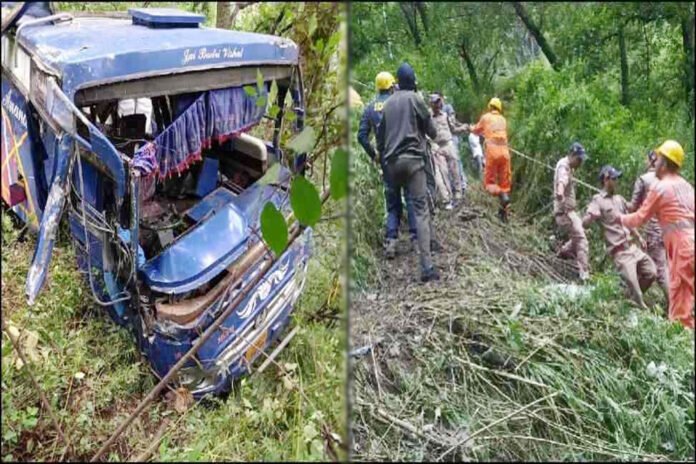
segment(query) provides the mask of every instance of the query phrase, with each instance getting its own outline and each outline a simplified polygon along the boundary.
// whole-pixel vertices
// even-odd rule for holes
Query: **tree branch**
[[[480,92],[480,83],[475,67],[468,51],[467,46],[468,41],[465,36],[461,38],[460,47],[460,55],[464,61],[468,71],[474,89],[477,93]]]
[[[513,2],[513,6],[518,16],[525,26],[535,39],[553,68],[556,70],[560,69],[560,64],[550,45],[539,28],[528,14],[521,2]]]
[[[399,5],[404,15],[409,30],[414,40],[415,45],[419,47],[421,40],[416,19],[415,13],[413,10],[413,6],[411,3],[403,2],[399,2]]]

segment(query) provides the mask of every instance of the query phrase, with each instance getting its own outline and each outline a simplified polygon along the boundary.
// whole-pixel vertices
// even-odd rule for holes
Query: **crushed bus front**
[[[200,27],[201,15],[157,9],[131,9],[130,19],[74,18],[68,14],[54,14],[44,1],[7,13],[3,3],[2,119],[3,202],[39,236],[26,284],[27,299],[33,304],[45,282],[59,222],[65,210],[79,266],[97,303],[119,324],[131,328],[156,375],[164,376],[223,312],[236,307],[178,375],[176,385],[188,388],[196,396],[227,391],[233,379],[249,371],[252,363],[282,333],[304,284],[311,247],[311,229],[292,224],[295,238],[267,270],[271,254],[260,239],[259,224],[262,207],[270,201],[292,222],[289,194],[290,173],[279,141],[284,124],[299,132],[303,124],[303,93],[297,45],[283,38]],[[269,116],[272,103],[280,110]]]

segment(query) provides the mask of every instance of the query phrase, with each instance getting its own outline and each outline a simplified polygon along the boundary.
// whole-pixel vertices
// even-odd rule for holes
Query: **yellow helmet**
[[[488,106],[489,109],[495,108],[496,109],[500,112],[502,112],[502,103],[500,99],[496,97],[494,97],[489,101]]]
[[[383,90],[387,90],[391,88],[395,83],[395,79],[391,73],[384,71],[376,75],[375,84],[378,91]]]
[[[684,151],[681,145],[677,142],[673,140],[667,140],[659,147],[655,150],[657,154],[661,155],[670,160],[680,168],[681,168],[683,163],[684,157]]]

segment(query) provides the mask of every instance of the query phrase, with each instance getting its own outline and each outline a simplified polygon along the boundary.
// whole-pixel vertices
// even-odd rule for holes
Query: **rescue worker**
[[[587,157],[584,147],[580,143],[576,142],[571,145],[568,155],[560,159],[556,165],[554,177],[554,192],[553,205],[555,221],[560,230],[569,236],[569,240],[563,244],[559,253],[560,258],[574,257],[578,267],[580,280],[586,282],[589,278],[588,242],[582,225],[582,221],[576,210],[575,183],[573,177],[573,171],[578,168]]]
[[[397,77],[399,88],[384,104],[382,118],[377,130],[377,148],[384,161],[386,178],[397,188],[405,186],[413,205],[416,218],[418,243],[421,266],[421,281],[425,282],[439,279],[439,274],[433,264],[431,254],[431,233],[430,214],[427,202],[427,185],[425,168],[426,158],[426,135],[432,138],[436,138],[437,132],[425,102],[416,92],[416,79],[415,72],[409,64],[404,62],[397,71]]]
[[[669,300],[668,275],[665,250],[662,238],[662,232],[658,221],[656,217],[652,217],[645,226],[645,231],[647,247],[647,253],[651,258],[656,266],[657,276],[657,281],[663,290],[666,299]],[[630,213],[637,211],[644,201],[651,186],[658,181],[655,171],[655,164],[657,160],[657,155],[654,150],[649,151],[646,161],[647,163],[647,171],[639,177],[635,182],[631,200],[627,206],[627,212]]]
[[[455,152],[457,159],[457,165],[458,169],[457,172],[461,180],[463,192],[467,190],[467,180],[460,154],[460,135],[453,133],[454,152]],[[456,117],[456,113],[451,103],[448,102],[448,98],[440,91],[436,93],[442,98],[443,104],[443,110],[449,117],[453,124],[457,122]],[[451,173],[453,177],[456,174]]]
[[[488,112],[484,114],[472,129],[473,134],[484,136],[484,146],[486,161],[484,176],[484,187],[491,194],[499,197],[500,204],[499,217],[503,222],[507,222],[510,202],[509,195],[511,188],[511,169],[510,156],[507,144],[507,124],[505,119],[502,115],[502,101],[495,96],[488,103]]]
[[[433,176],[435,184],[435,190],[440,200],[439,204],[446,210],[451,210],[454,206],[452,200],[453,194],[449,179],[449,169],[445,155],[439,151],[439,146],[433,141],[428,141],[429,145],[433,167]]]
[[[660,224],[669,268],[669,319],[680,323],[689,328],[694,328],[694,219],[694,187],[678,174],[684,162],[684,151],[681,145],[673,140],[666,140],[656,151],[658,157],[655,168],[658,181],[651,186],[644,201],[636,212],[619,216],[620,223],[631,229],[639,227],[655,216]]]
[[[375,133],[382,116],[382,110],[384,103],[394,92],[395,79],[390,72],[381,72],[376,76],[375,84],[377,91],[377,97],[369,102],[362,115],[358,132],[358,141],[373,162],[379,162],[381,167],[384,186],[384,194],[387,211],[385,242],[385,255],[387,259],[393,259],[396,254],[396,247],[403,208],[402,203],[402,189],[393,187],[384,174],[384,165],[383,160],[376,151],[370,141],[370,133]],[[411,203],[407,197],[406,207],[412,243],[416,240],[416,224],[415,217]]]
[[[627,201],[620,195],[615,193],[617,179],[621,176],[622,172],[607,164],[600,171],[599,180],[603,190],[594,196],[587,208],[582,224],[585,229],[598,220],[603,230],[607,251],[613,259],[616,268],[627,285],[630,297],[640,308],[648,309],[643,299],[643,294],[652,284],[656,279],[656,268],[651,258],[643,251],[630,242],[630,233],[634,236],[643,249],[647,246],[636,230],[630,231],[617,221],[618,216],[627,212]]]
[[[452,131],[462,132],[469,127],[457,125],[443,110],[443,101],[441,96],[437,94],[430,95],[431,111],[431,116],[438,132],[434,140],[433,153],[436,169],[436,183],[446,203],[445,209],[453,209],[452,196],[456,202],[463,197],[463,189],[461,178],[458,174],[458,169],[457,162],[458,156],[455,150]]]

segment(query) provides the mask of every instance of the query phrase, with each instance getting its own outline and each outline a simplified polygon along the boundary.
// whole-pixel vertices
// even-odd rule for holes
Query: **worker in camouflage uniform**
[[[458,157],[453,140],[453,132],[459,133],[468,130],[468,126],[459,124],[443,111],[444,102],[441,96],[437,93],[430,95],[431,111],[431,116],[437,130],[437,135],[432,139],[434,143],[433,150],[433,155],[436,167],[439,172],[435,174],[438,187],[446,203],[445,209],[453,209],[452,199],[459,201],[463,196],[463,187],[462,178],[458,174]]]
[[[589,247],[581,219],[576,210],[575,183],[572,172],[580,166],[587,156],[584,147],[576,142],[571,145],[568,155],[560,159],[556,165],[554,177],[554,189],[553,207],[556,224],[562,232],[568,235],[569,239],[564,244],[559,252],[559,256],[566,258],[571,257],[575,258],[580,278],[583,282],[589,280]]]
[[[656,266],[657,276],[657,281],[663,290],[666,298],[669,299],[669,290],[668,283],[669,281],[665,250],[662,238],[662,232],[657,217],[652,217],[647,223],[644,230],[646,238],[647,248],[647,253],[651,258]],[[658,181],[655,171],[655,164],[657,160],[657,155],[653,149],[648,153],[647,160],[647,171],[639,177],[635,182],[631,200],[627,206],[628,213],[632,213],[638,210],[645,200],[649,189]]]
[[[602,168],[599,175],[599,180],[603,187],[601,192],[593,196],[582,222],[582,226],[586,228],[598,221],[602,227],[607,250],[614,262],[616,268],[627,286],[630,297],[640,308],[648,309],[642,296],[656,279],[656,268],[651,258],[642,250],[647,246],[636,230],[630,231],[616,219],[627,212],[627,203],[623,196],[615,193],[616,180],[623,174],[612,166],[608,165]],[[630,240],[631,234],[635,237],[642,249],[635,246]]]
[[[382,110],[385,102],[394,92],[395,79],[390,72],[381,72],[376,76],[375,83],[378,94],[366,107],[361,118],[358,133],[358,141],[373,162],[380,164],[383,177],[385,202],[387,210],[385,246],[385,254],[387,259],[393,259],[396,254],[396,247],[403,208],[402,203],[402,188],[397,188],[392,185],[384,174],[384,165],[383,160],[370,142],[370,134],[375,133],[382,117]],[[406,201],[407,214],[412,243],[416,240],[417,233],[415,215],[411,204],[407,196]]]
[[[453,133],[453,141],[457,158],[458,174],[461,180],[463,191],[466,191],[467,187],[467,180],[462,161],[460,155],[460,137],[458,133]],[[451,103],[448,102],[448,98],[441,93],[443,92],[436,92],[442,99],[444,103],[443,110],[449,117],[451,121],[456,122],[456,113]],[[454,176],[454,172],[450,174]]]

